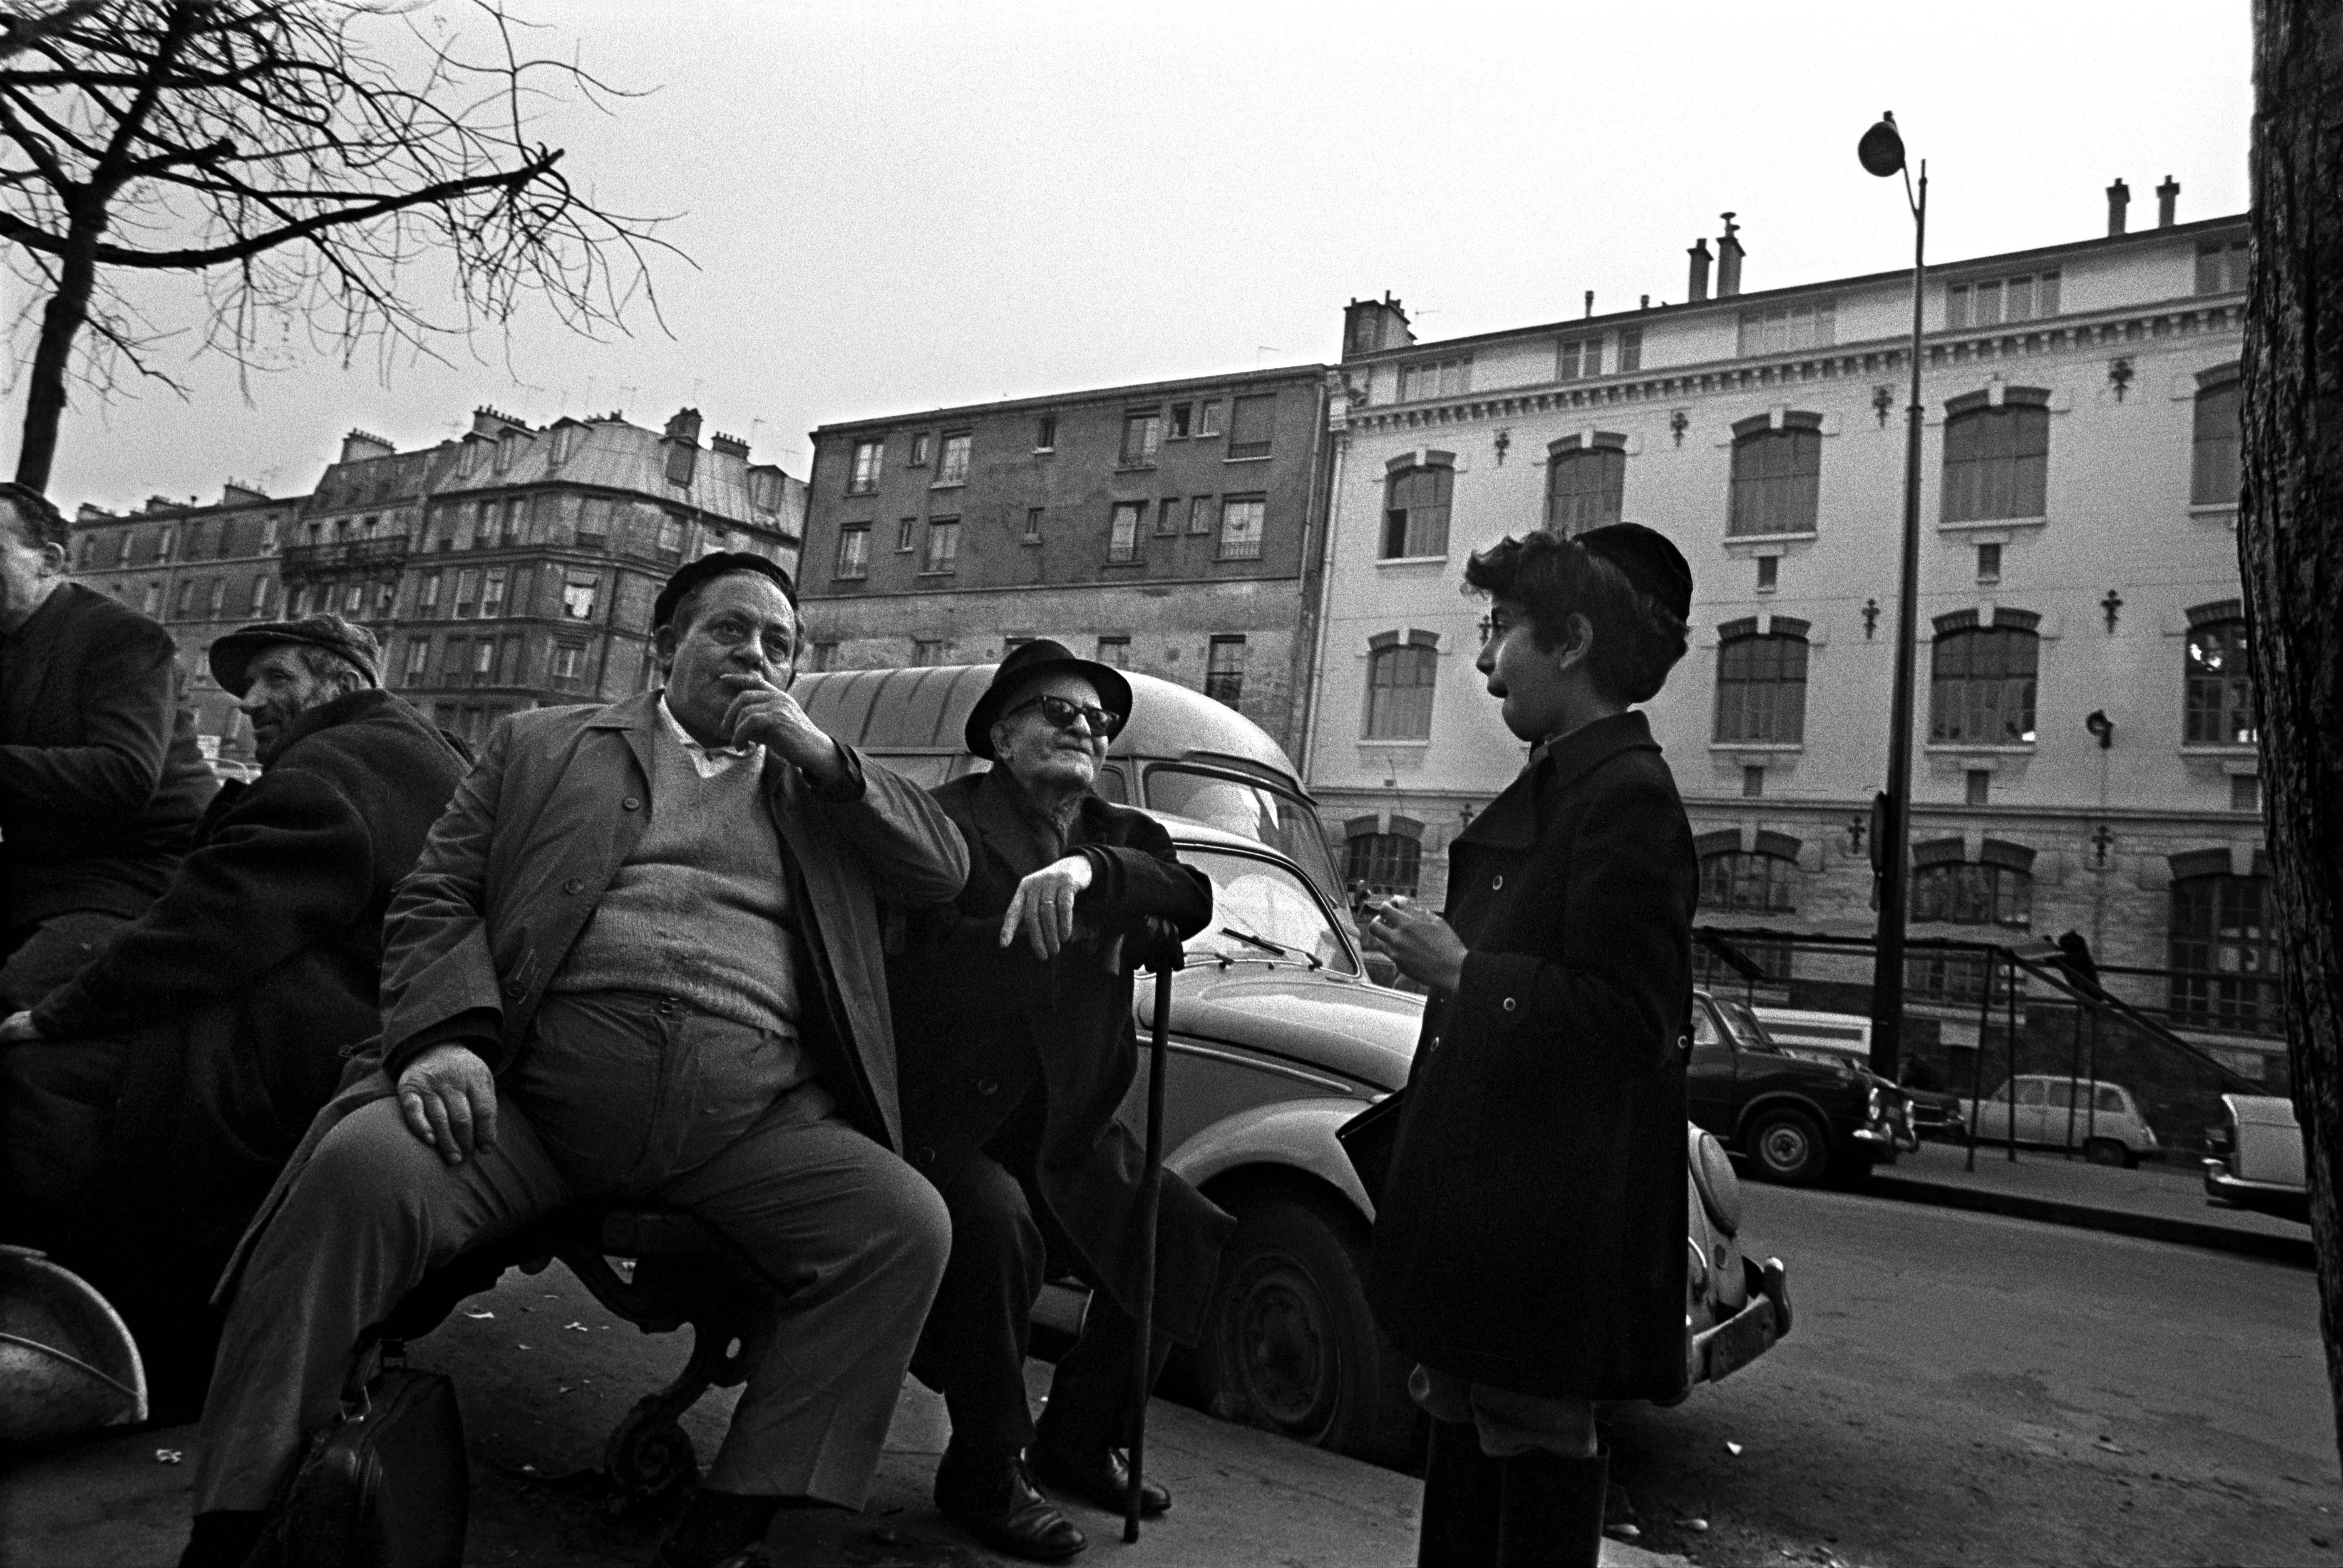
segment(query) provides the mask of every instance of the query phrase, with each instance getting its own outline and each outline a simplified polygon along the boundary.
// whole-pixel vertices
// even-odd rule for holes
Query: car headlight
[[[1876,1121],[1882,1119],[1883,1099],[1881,1090],[1875,1084],[1867,1091],[1866,1112],[1870,1120]]]

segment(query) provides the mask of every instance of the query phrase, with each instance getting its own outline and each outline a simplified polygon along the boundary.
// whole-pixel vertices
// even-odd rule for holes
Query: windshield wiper
[[[1291,960],[1298,957],[1305,959],[1313,971],[1322,966],[1322,961],[1314,954],[1298,954],[1295,950],[1232,927],[1225,926],[1220,929],[1220,934],[1234,937],[1239,940],[1283,959]]]

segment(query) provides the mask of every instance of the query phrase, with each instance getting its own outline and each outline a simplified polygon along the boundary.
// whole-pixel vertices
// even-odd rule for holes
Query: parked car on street
[[[1866,1073],[1870,1070],[1872,1023],[1863,1015],[1756,1004],[1751,1008],[1768,1037],[1790,1057],[1828,1064],[1842,1063]],[[1913,1071],[1928,1065],[1915,1059],[1906,1062],[1907,1071],[1899,1085],[1906,1097],[1910,1128],[1917,1138],[1965,1138],[1957,1096],[1925,1085],[1926,1079],[1916,1081]]]
[[[1687,1092],[1691,1119],[1730,1148],[1745,1155],[1761,1179],[1790,1185],[1811,1185],[1827,1177],[1841,1181],[1858,1180],[1880,1161],[1892,1161],[1898,1150],[1916,1148],[1906,1091],[1839,1056],[1795,1056],[1775,1042],[1747,1004],[1696,989]]]
[[[2247,1209],[2307,1223],[2308,1214],[2304,1144],[2292,1101],[2284,1097],[2223,1094],[2224,1121],[2209,1132],[2208,1142],[2215,1155],[2203,1162],[2207,1201],[2217,1205]]]
[[[1404,1390],[1408,1366],[1375,1329],[1363,1292],[1363,1270],[1374,1211],[1333,1133],[1345,1121],[1404,1084],[1422,1021],[1423,999],[1371,983],[1343,911],[1290,859],[1253,838],[1158,812],[1184,861],[1205,872],[1215,890],[1212,922],[1187,944],[1187,967],[1174,977],[1168,1038],[1165,1161],[1239,1220],[1223,1257],[1203,1342],[1174,1372],[1206,1409],[1317,1445],[1390,1465],[1403,1462],[1414,1439],[1418,1412]],[[1724,1150],[1701,1129],[1687,1125],[1688,1237],[1687,1363],[1694,1382],[1718,1380],[1762,1354],[1788,1330],[1791,1307],[1782,1262],[1744,1257],[1740,1189]],[[1138,990],[1141,1070],[1121,1112],[1133,1127],[1142,1126],[1153,986],[1143,980]],[[1079,1315],[1080,1294],[1061,1283],[1048,1292],[1037,1318],[1043,1328],[1069,1326]]]
[[[1975,1104],[1975,1135],[1980,1144],[2010,1141],[2013,1124],[2012,1081],[2016,1084],[2015,1141],[2022,1145],[2081,1150],[2093,1163],[2135,1167],[2140,1159],[2160,1157],[2162,1147],[2127,1088],[2107,1081],[2038,1074],[2020,1076],[1997,1087],[1982,1103],[1961,1100],[1961,1116],[1966,1121]]]

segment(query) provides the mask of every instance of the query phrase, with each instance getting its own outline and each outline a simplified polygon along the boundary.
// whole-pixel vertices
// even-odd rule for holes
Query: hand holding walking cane
[[[1137,1543],[1144,1471],[1145,1420],[1151,1382],[1157,1238],[1161,1191],[1168,1022],[1173,971],[1182,967],[1183,954],[1175,940],[1159,943],[1145,961],[1155,976],[1141,1204],[1141,1258],[1130,1424],[1129,1487],[1125,1505],[1124,1543]]]

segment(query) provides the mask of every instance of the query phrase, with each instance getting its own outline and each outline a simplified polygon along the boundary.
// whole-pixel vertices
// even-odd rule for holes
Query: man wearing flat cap
[[[230,1266],[228,1322],[205,1413],[187,1568],[243,1563],[311,1433],[333,1420],[367,1333],[430,1269],[517,1227],[582,1201],[634,1201],[689,1211],[732,1241],[773,1282],[772,1326],[705,1483],[659,1556],[671,1568],[711,1568],[755,1547],[785,1499],[860,1507],[870,1484],[910,1356],[949,1250],[949,1221],[937,1193],[900,1158],[895,1062],[882,968],[880,899],[908,906],[950,900],[967,875],[961,836],[926,793],[816,729],[789,694],[799,640],[793,586],[782,568],[755,555],[719,552],[677,571],[652,612],[662,687],[612,704],[519,711],[499,722],[394,900],[385,925],[381,1038],[317,1120]]]
[[[206,1382],[216,1320],[206,1305],[211,1280],[341,1073],[343,1051],[376,1032],[384,911],[463,772],[463,761],[417,709],[378,687],[378,645],[366,628],[327,615],[246,627],[212,643],[210,668],[252,721],[261,775],[221,789],[196,826],[195,846],[151,907],[76,973],[0,1026],[0,1144],[15,1235],[71,1259],[122,1311],[144,1350],[159,1408],[191,1415]]]
[[[1133,970],[1205,926],[1213,910],[1210,880],[1177,859],[1167,834],[1152,819],[1091,793],[1111,735],[1130,718],[1132,692],[1122,675],[1045,638],[1012,650],[965,721],[966,746],[993,767],[940,786],[934,795],[970,844],[971,874],[955,904],[913,917],[904,953],[889,966],[900,1046],[906,1147],[951,1209],[951,1259],[912,1371],[944,1394],[953,1431],[934,1484],[942,1511],[995,1549],[1036,1561],[1063,1559],[1085,1546],[1083,1533],[1033,1485],[1039,1481],[1119,1514],[1130,1483],[1124,1436],[1137,1333],[1141,1147],[1114,1114],[1134,1076]],[[1165,1175],[1159,1242],[1155,1358],[1200,1332],[1217,1255],[1233,1222],[1183,1181]],[[1093,1289],[1080,1339],[1059,1364],[1045,1416],[1033,1422],[1022,1380],[1031,1315],[1051,1252]],[[1141,1509],[1161,1513],[1171,1499],[1151,1481]]]

